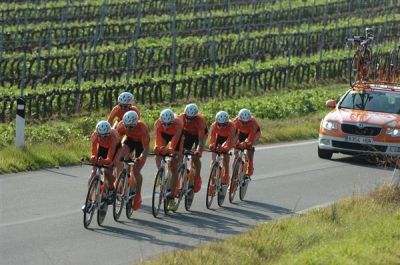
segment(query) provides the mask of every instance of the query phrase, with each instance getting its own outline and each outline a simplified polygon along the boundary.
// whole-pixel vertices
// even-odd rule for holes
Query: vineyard
[[[399,63],[400,13],[398,0],[359,0],[345,1],[307,0],[276,1],[272,0],[213,0],[209,1],[193,0],[162,1],[131,0],[41,1],[37,0],[29,3],[22,1],[5,1],[0,4],[0,121],[4,123],[13,120],[15,116],[17,98],[23,93],[26,103],[27,119],[47,119],[60,114],[66,115],[112,107],[121,91],[131,91],[141,104],[150,104],[190,99],[220,98],[263,93],[263,91],[285,89],[294,84],[304,84],[321,80],[349,80],[349,68],[354,52],[346,46],[345,38],[355,35],[363,35],[366,27],[372,28],[374,36],[373,49],[374,55],[372,67],[378,65],[388,68]]]

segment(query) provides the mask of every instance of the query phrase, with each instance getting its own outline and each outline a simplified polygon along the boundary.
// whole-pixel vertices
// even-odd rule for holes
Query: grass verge
[[[282,219],[256,227],[245,233],[234,236],[222,242],[209,243],[193,250],[179,250],[164,256],[143,263],[143,265],[192,264],[192,265],[201,264],[288,264],[400,264],[400,206],[400,188],[384,186],[367,196],[352,196],[344,199],[328,207],[311,211],[302,215],[291,218]]]

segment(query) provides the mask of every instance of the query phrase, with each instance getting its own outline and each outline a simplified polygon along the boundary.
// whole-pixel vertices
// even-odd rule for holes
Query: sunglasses
[[[229,124],[227,123],[217,123],[217,126],[220,127],[225,127]]]
[[[104,135],[99,135],[99,137],[104,138],[108,137],[109,136],[111,135],[109,134],[102,134]]]
[[[185,119],[191,121],[193,121],[196,117],[195,116],[191,117],[185,115]]]
[[[119,105],[120,107],[124,109],[127,109],[131,106],[129,105]]]
[[[129,126],[125,125],[126,128],[128,129],[132,129],[136,127],[136,125],[127,125]]]

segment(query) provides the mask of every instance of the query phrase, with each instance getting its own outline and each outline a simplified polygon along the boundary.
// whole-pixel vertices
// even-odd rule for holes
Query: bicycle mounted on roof
[[[350,86],[354,87],[357,82],[364,81],[369,81],[369,71],[371,63],[372,57],[372,50],[370,46],[374,37],[372,34],[372,28],[365,28],[366,34],[365,36],[354,36],[351,38],[347,38],[346,41],[347,46],[351,46],[354,43],[356,46],[356,50],[351,62],[349,74],[350,74]]]

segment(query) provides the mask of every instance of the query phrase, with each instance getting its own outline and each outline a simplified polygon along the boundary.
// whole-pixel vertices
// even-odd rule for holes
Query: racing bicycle
[[[134,176],[130,176],[129,172],[130,166],[133,166],[135,164],[136,160],[129,159],[125,160],[122,156],[121,160],[123,163],[123,168],[119,176],[116,186],[116,194],[115,198],[113,202],[113,216],[115,221],[118,221],[121,215],[124,206],[125,204],[127,218],[130,219],[133,212],[132,207],[132,203],[135,197],[136,193],[136,184]]]
[[[97,222],[99,226],[101,226],[105,218],[107,212],[108,206],[108,196],[107,198],[108,190],[107,185],[104,184],[104,170],[110,167],[102,165],[95,163],[97,164],[87,163],[81,163],[83,164],[92,166],[96,168],[96,172],[95,175],[90,182],[85,202],[83,209],[83,223],[85,228],[88,228],[92,220],[94,214],[97,209]]]
[[[374,37],[373,37],[371,28],[365,28],[366,33],[365,37],[363,36],[354,36],[351,38],[347,38],[346,41],[347,45],[352,45],[353,43],[356,45],[356,49],[355,53],[351,62],[351,68],[349,73],[350,81],[350,86],[354,87],[357,82],[362,81],[368,81],[369,77],[369,69],[371,64],[372,56],[372,50],[370,46]]]
[[[174,155],[170,154],[166,154],[161,156],[162,158],[160,162],[160,166],[157,172],[154,180],[152,198],[152,213],[154,217],[158,216],[161,205],[163,202],[164,212],[166,214],[168,214],[168,206],[169,198],[171,194],[168,190],[169,184],[169,179],[170,173],[167,165],[172,156]]]
[[[178,188],[179,188],[177,200],[175,201],[174,208],[171,210],[175,212],[178,208],[183,196],[185,197],[185,208],[188,212],[189,211],[193,201],[194,195],[192,179],[191,174],[192,170],[190,164],[192,163],[187,164],[191,161],[191,157],[194,156],[194,152],[190,150],[185,149],[183,153],[183,160],[182,164],[178,169]]]
[[[216,154],[216,159],[212,162],[210,176],[208,182],[206,197],[206,206],[209,210],[216,194],[217,196],[217,202],[220,207],[222,207],[226,194],[228,184],[222,184],[222,179],[223,169],[222,171],[223,155],[226,154],[232,155],[232,153],[225,152],[209,151]]]
[[[245,150],[250,150],[255,151],[254,147],[251,147],[251,149],[245,149],[238,147],[236,147],[238,154],[233,164],[233,168],[232,175],[229,188],[229,201],[232,203],[235,197],[238,188],[239,186],[239,196],[240,200],[244,200],[247,191],[248,185],[251,179],[250,177],[246,175],[246,170],[248,166],[248,160],[246,155]]]

